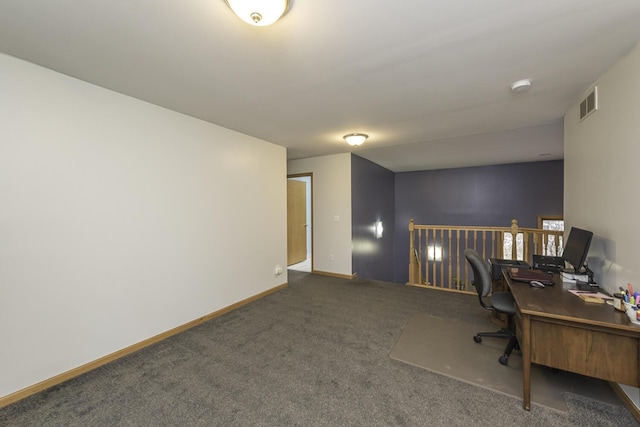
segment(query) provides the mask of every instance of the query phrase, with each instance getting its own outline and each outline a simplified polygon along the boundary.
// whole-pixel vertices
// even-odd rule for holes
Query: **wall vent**
[[[598,105],[597,86],[593,88],[593,89],[580,104],[580,121],[584,120],[588,116],[598,109]]]

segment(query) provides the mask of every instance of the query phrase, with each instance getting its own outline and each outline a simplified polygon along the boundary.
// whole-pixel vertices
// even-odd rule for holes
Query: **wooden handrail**
[[[509,227],[454,226],[436,225],[417,225],[412,218],[409,223],[410,241],[409,285],[429,287],[459,292],[473,293],[472,274],[463,254],[465,249],[472,248],[479,252],[483,258],[519,259],[532,263],[533,255],[555,255],[561,252],[563,231],[519,227],[516,219],[512,220]],[[505,236],[507,236],[506,242],[511,246],[505,246]]]

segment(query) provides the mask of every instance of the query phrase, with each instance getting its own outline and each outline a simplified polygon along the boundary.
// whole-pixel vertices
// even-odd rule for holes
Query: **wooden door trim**
[[[314,188],[313,172],[308,172],[306,173],[288,174],[287,179],[291,178],[308,177],[310,178],[310,205],[309,207],[310,211],[311,225],[310,223],[311,231],[310,236],[311,258],[311,272],[314,268],[314,259],[315,255],[314,242],[314,198],[313,196],[314,192]]]

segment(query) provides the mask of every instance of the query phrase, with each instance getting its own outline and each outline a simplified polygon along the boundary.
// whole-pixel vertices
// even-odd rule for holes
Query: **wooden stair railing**
[[[410,241],[409,285],[419,286],[466,293],[475,293],[473,286],[473,275],[464,257],[464,249],[473,248],[484,258],[520,259],[532,263],[533,255],[554,255],[561,252],[563,231],[547,230],[531,228],[520,228],[514,218],[510,227],[441,226],[437,225],[416,225],[412,218],[409,223]],[[505,246],[505,236],[510,237]]]

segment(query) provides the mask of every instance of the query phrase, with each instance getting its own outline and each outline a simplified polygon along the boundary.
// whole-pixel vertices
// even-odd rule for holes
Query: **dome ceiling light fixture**
[[[348,144],[355,147],[360,145],[365,142],[365,141],[368,137],[368,135],[360,133],[354,133],[343,136],[343,137]]]
[[[514,93],[518,93],[523,92],[531,88],[532,83],[530,79],[522,79],[512,83],[511,87],[511,91]]]
[[[290,0],[224,0],[229,7],[240,19],[249,24],[255,26],[267,26],[273,24],[287,12],[290,4]]]

